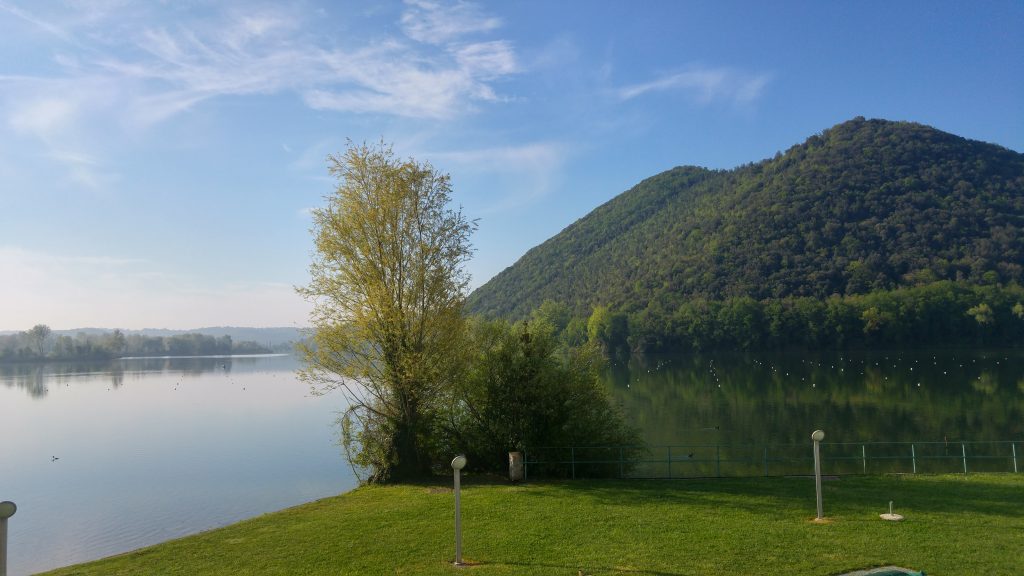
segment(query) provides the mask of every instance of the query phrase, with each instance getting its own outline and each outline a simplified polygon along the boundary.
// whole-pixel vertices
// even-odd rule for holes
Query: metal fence
[[[596,477],[637,478],[696,478],[805,475],[813,470],[812,443],[802,444],[760,445],[705,444],[660,446],[537,447],[525,449],[524,474],[526,479]],[[821,443],[822,473],[828,475],[917,473],[1019,472],[1018,457],[1024,458],[1024,441],[903,442]]]

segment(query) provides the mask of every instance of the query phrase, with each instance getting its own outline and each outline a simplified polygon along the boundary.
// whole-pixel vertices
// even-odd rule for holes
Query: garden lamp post
[[[811,436],[813,443],[814,464],[817,510],[817,515],[816,520],[823,520],[823,505],[822,498],[821,475],[820,448],[820,442],[825,438],[825,432],[819,429],[814,431]]]
[[[453,469],[454,478],[455,516],[455,559],[454,564],[457,566],[463,566],[462,555],[460,501],[460,473],[467,463],[466,457],[462,455],[458,455],[452,460],[451,465]]]
[[[6,576],[7,572],[7,519],[14,515],[17,509],[16,505],[12,502],[8,501],[0,502],[0,576]]]

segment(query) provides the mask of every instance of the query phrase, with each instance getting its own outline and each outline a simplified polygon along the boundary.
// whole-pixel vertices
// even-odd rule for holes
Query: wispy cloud
[[[347,48],[310,31],[310,15],[288,7],[257,9],[228,7],[199,19],[177,11],[174,18],[156,18],[137,6],[122,6],[118,0],[77,0],[64,12],[52,10],[43,16],[0,0],[0,19],[6,13],[63,40],[88,45],[69,54],[55,53],[53,72],[46,77],[0,76],[0,102],[7,125],[18,135],[32,137],[44,143],[47,156],[57,161],[83,156],[84,149],[91,152],[93,178],[80,177],[81,183],[100,182],[102,160],[91,151],[98,139],[109,138],[111,129],[132,133],[143,131],[218,97],[293,93],[311,109],[441,120],[472,112],[484,103],[503,101],[493,83],[521,71],[513,45],[506,40],[468,37],[495,32],[502,23],[475,4],[464,2],[446,3],[424,0],[408,1],[399,23],[403,36],[381,36]],[[84,177],[85,162],[66,164]]]
[[[630,100],[652,92],[667,91],[681,91],[687,93],[700,103],[709,103],[713,101],[723,101],[740,104],[749,103],[757,99],[770,79],[770,75],[745,73],[729,68],[702,68],[697,67],[681,72],[667,74],[648,82],[625,86],[618,89],[617,94],[621,100]]]
[[[568,155],[569,147],[557,142],[534,142],[520,145],[479,149],[430,152],[424,155],[440,166],[455,168],[464,177],[503,183],[499,186],[478,186],[474,188],[487,196],[474,199],[479,203],[474,212],[485,215],[528,205],[547,195],[556,187]]]
[[[14,134],[34,139],[42,145],[40,156],[56,162],[64,167],[69,180],[74,186],[97,190],[116,179],[118,174],[111,170],[92,152],[87,152],[91,147],[81,133],[82,122],[89,116],[108,109],[109,103],[101,95],[102,89],[90,82],[82,82],[72,87],[66,80],[45,80],[20,78],[15,80],[0,79],[0,102],[7,110],[7,125]]]
[[[73,40],[72,36],[62,27],[50,22],[35,16],[29,11],[10,4],[8,2],[0,1],[0,10],[8,13],[22,20],[31,24],[37,28],[64,41],[69,42]]]
[[[84,77],[104,82],[109,90],[129,102],[133,118],[143,125],[159,122],[217,96],[296,92],[313,108],[444,119],[469,108],[467,100],[496,100],[490,81],[519,72],[514,49],[509,41],[453,42],[468,33],[494,30],[501,22],[484,16],[476,5],[463,2],[450,5],[413,1],[402,17],[402,29],[413,42],[383,37],[353,50],[320,44],[304,33],[301,15],[274,11],[223,14],[216,23],[191,26],[143,26],[117,51],[100,51],[88,58],[60,57],[68,73],[61,79],[77,83]]]
[[[500,19],[486,15],[476,4],[460,1],[450,4],[429,0],[406,0],[407,9],[400,18],[404,34],[417,41],[433,44],[445,44],[470,34],[486,32],[499,28],[502,24]]]
[[[92,155],[74,150],[64,150],[56,147],[46,156],[62,164],[67,171],[69,177],[74,184],[93,190],[103,190],[120,178],[118,174],[107,169],[101,161]]]
[[[49,138],[72,119],[75,114],[77,106],[72,99],[57,97],[51,97],[33,101],[23,102],[12,111],[9,116],[9,123],[14,130],[21,133],[34,135],[43,138]]]

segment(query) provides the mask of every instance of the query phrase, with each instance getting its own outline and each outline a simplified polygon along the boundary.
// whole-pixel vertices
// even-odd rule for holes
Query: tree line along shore
[[[289,343],[283,351],[280,346],[269,347],[252,341],[235,342],[229,334],[219,337],[196,333],[179,334],[170,336],[151,336],[139,334],[126,334],[120,330],[97,334],[81,332],[74,335],[57,334],[45,324],[38,324],[29,330],[0,336],[0,363],[56,361],[108,360],[129,356],[184,356],[261,354],[292,350]]]

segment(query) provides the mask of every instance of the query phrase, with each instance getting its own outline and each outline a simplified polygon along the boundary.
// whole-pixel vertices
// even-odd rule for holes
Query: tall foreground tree
[[[442,401],[448,395],[458,371],[464,328],[463,308],[469,277],[462,267],[471,255],[470,237],[477,225],[449,206],[451,194],[450,176],[438,173],[430,164],[398,159],[388,145],[350,145],[342,156],[328,156],[329,172],[340,180],[334,193],[326,198],[327,206],[313,211],[316,252],[310,268],[311,284],[298,290],[315,305],[310,317],[315,330],[300,376],[318,393],[342,388],[349,405],[342,418],[342,440],[352,463],[367,481],[376,482],[406,479],[430,472],[431,433]]]

